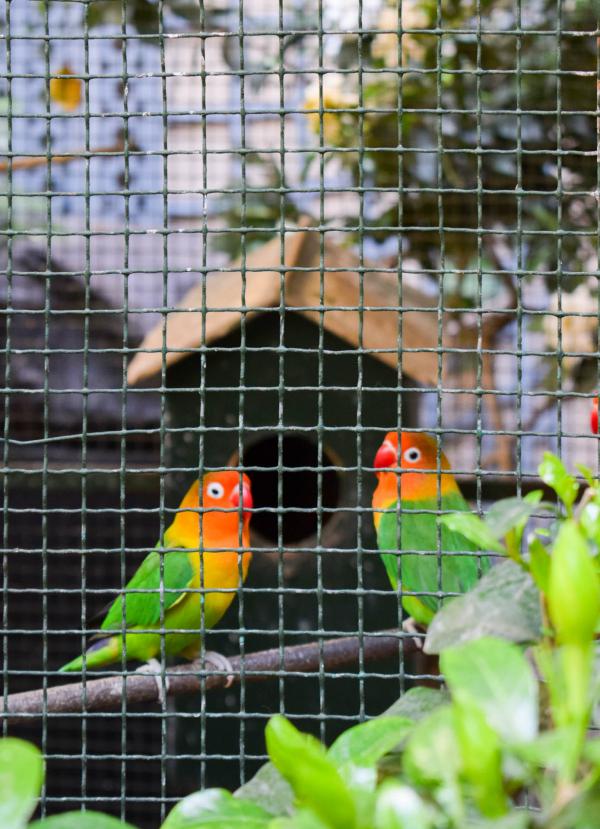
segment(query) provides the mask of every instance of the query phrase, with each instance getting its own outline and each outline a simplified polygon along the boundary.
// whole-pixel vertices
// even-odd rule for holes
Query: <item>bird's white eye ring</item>
[[[419,462],[421,458],[421,453],[419,449],[415,447],[411,447],[405,451],[403,455],[404,459],[407,463],[415,464]]]
[[[214,499],[219,499],[223,497],[224,493],[224,487],[218,482],[212,482],[207,485],[206,492],[208,496]]]

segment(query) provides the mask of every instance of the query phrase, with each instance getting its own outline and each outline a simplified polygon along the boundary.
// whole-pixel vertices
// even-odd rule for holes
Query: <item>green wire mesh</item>
[[[439,434],[470,503],[480,511],[498,497],[531,488],[542,450],[556,448],[571,465],[598,453],[588,431],[589,400],[598,386],[598,27],[596,6],[587,0],[335,2],[146,0],[0,1],[0,181],[3,470],[2,694],[58,685],[57,667],[84,647],[93,617],[126,581],[169,523],[188,483],[208,469],[232,463],[252,476],[257,502],[251,575],[206,647],[241,656],[269,647],[289,645],[399,626],[402,614],[376,553],[371,510],[374,453],[386,431],[409,426]],[[3,729],[38,742],[49,763],[41,814],[90,805],[153,828],[177,798],[206,784],[234,788],[249,778],[264,759],[263,725],[278,710],[328,741],[350,723],[379,713],[412,683],[439,681],[430,662],[401,656],[381,663],[365,661],[333,675],[324,669],[252,684],[242,673],[240,686],[141,710],[123,703],[119,712],[53,715]],[[203,348],[208,322],[207,281],[242,273],[232,307],[242,309],[238,326]],[[202,319],[192,355],[168,365],[167,317],[195,285]],[[394,282],[395,337],[382,348],[371,346],[368,293],[375,271]],[[261,267],[255,253],[274,241],[280,245],[272,275],[279,298],[258,312],[247,300]],[[145,384],[127,385],[127,369],[155,325],[162,326],[159,370]],[[320,286],[303,313],[288,308],[288,275],[300,280],[317,272]],[[356,300],[348,306],[326,292],[329,275],[358,273]],[[314,258],[288,267],[284,254],[290,238],[301,231],[313,238]],[[352,336],[343,340],[330,327],[333,312],[352,315]],[[433,361],[433,381],[414,367],[422,356]],[[428,336],[426,347],[411,340],[411,324]]]

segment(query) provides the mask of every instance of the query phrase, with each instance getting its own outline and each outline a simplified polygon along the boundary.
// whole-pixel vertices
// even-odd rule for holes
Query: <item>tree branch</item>
[[[32,156],[21,158],[17,158],[13,157],[11,161],[0,161],[0,173],[3,174],[9,171],[26,170],[41,167],[46,167],[51,164],[68,164],[75,161],[81,161],[93,157],[104,155],[112,155],[123,153],[124,145],[121,140],[114,145],[102,147],[94,148],[88,151],[84,150],[73,152],[67,155],[54,155]],[[129,149],[132,150],[131,143]]]
[[[352,636],[287,647],[281,651],[277,648],[230,658],[234,683],[262,681],[288,674],[335,670],[358,662],[362,653],[365,662],[393,657],[401,650],[406,655],[418,649],[415,640],[396,628],[382,631],[364,634],[362,638]],[[132,672],[128,674],[89,680],[84,682],[8,695],[5,703],[0,699],[0,716],[12,723],[26,724],[48,714],[69,714],[85,712],[100,712],[120,710],[125,698],[126,706],[159,702],[158,678],[152,674]],[[165,670],[167,696],[190,694],[225,686],[227,679],[224,673],[214,674],[209,670],[202,659]]]

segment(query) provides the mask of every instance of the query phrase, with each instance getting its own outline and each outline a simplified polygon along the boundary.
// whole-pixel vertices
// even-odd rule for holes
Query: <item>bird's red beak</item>
[[[253,508],[253,501],[251,491],[245,480],[242,484],[242,512],[245,514]],[[234,508],[239,508],[240,502],[240,487],[237,483],[230,493],[230,502]]]
[[[376,469],[395,468],[398,462],[397,450],[390,441],[385,440],[380,447],[376,454],[374,461],[374,466]]]
[[[598,434],[598,397],[593,402],[593,406],[591,411],[590,420],[592,432],[595,434]]]

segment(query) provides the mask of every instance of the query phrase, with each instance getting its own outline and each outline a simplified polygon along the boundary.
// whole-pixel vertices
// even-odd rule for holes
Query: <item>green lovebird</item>
[[[251,552],[237,553],[240,546],[245,550],[249,548],[249,526],[252,498],[249,479],[232,470],[210,472],[190,487],[171,526],[167,529],[160,547],[164,550],[161,576],[161,554],[156,550],[149,553],[126,586],[123,594],[118,596],[109,608],[97,634],[85,654],[86,669],[97,669],[124,659],[146,662],[157,668],[156,657],[161,654],[161,638],[164,638],[165,654],[194,659],[200,654],[202,627],[210,628],[217,624],[233,600],[236,590],[246,577],[251,558]],[[59,669],[64,672],[82,671],[85,657],[79,656]],[[228,661],[219,654],[205,654],[217,668],[228,669]]]
[[[431,435],[402,431],[399,452],[397,432],[388,432],[374,459],[378,483],[372,502],[379,550],[392,586],[396,591],[401,584],[403,607],[415,623],[427,627],[441,604],[439,593],[464,593],[471,589],[482,573],[489,569],[489,559],[476,555],[477,547],[463,536],[438,523],[439,513],[470,510],[450,469],[446,456],[441,452],[438,468],[437,443]]]

